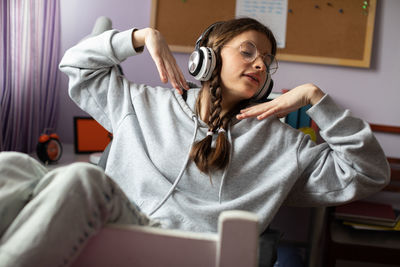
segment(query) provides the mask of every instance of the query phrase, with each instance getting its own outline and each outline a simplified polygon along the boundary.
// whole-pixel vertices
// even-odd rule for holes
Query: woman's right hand
[[[132,36],[132,43],[135,48],[146,46],[155,63],[160,76],[161,81],[164,83],[170,81],[173,88],[177,89],[180,94],[183,93],[182,89],[189,89],[184,76],[169,48],[164,38],[159,31],[151,28],[147,28],[139,30],[133,31]]]
[[[239,120],[249,118],[257,117],[258,121],[264,119],[272,115],[276,115],[278,117],[284,117],[289,114],[289,113],[309,104],[314,105],[320,101],[324,95],[324,92],[320,88],[313,84],[309,83],[298,86],[294,88],[288,92],[271,101],[263,103],[241,110],[240,113],[235,117]]]

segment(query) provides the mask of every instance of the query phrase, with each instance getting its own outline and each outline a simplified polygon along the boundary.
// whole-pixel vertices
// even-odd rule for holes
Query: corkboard
[[[152,13],[151,26],[157,29],[161,32],[173,51],[178,52],[186,52],[190,53],[194,50],[194,46],[197,39],[208,26],[217,21],[222,21],[234,18],[235,10],[235,1],[229,0],[165,0],[167,1],[152,0]]]
[[[278,60],[361,67],[369,67],[371,54],[376,5],[376,0],[368,0],[368,9],[363,9],[364,0],[303,0],[299,1],[293,0],[288,0],[288,8],[286,42],[286,47],[278,50]],[[214,22],[234,18],[236,1],[228,0],[170,0],[166,1],[152,0],[151,26],[160,30],[169,44],[172,51],[190,53],[194,48],[194,44],[205,28]]]

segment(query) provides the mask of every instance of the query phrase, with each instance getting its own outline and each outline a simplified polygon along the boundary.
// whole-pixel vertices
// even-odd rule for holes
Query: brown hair
[[[212,141],[212,136],[208,135],[203,139],[194,144],[190,154],[190,157],[201,171],[208,174],[213,170],[224,169],[230,161],[230,152],[231,146],[225,132],[218,129],[227,130],[232,118],[247,102],[240,103],[234,108],[221,117],[222,105],[221,107],[222,97],[221,80],[220,75],[222,64],[220,52],[224,45],[238,35],[249,30],[254,30],[265,34],[270,41],[272,49],[271,54],[276,55],[276,41],[270,29],[265,26],[256,20],[251,18],[239,18],[215,24],[208,32],[208,36],[204,36],[199,46],[207,46],[214,50],[216,57],[216,66],[209,81],[209,91],[205,90],[204,82],[196,104],[196,112],[200,111],[201,101],[203,94],[209,94],[210,104],[210,111],[208,121],[209,132],[218,133],[215,148],[211,147]]]

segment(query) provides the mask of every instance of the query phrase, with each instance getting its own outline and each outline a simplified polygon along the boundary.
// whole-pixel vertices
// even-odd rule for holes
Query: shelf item
[[[334,215],[336,219],[347,220],[353,222],[391,227],[394,227],[400,219],[400,212],[394,210],[392,205],[386,204],[363,201],[356,201],[344,205],[338,206],[335,209]]]

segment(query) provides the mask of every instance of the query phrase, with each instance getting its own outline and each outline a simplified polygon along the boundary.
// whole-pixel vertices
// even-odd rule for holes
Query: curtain
[[[58,112],[58,67],[60,48],[60,13],[59,0],[1,0],[0,9],[0,59],[1,63],[0,80],[1,85],[0,100],[0,150],[19,151],[29,153],[35,150],[39,135],[48,129],[55,129]]]

